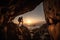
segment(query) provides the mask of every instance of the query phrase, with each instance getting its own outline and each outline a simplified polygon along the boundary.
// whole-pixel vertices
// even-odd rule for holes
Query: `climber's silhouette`
[[[23,26],[23,17],[19,17],[18,20],[20,26],[21,24],[21,22]]]

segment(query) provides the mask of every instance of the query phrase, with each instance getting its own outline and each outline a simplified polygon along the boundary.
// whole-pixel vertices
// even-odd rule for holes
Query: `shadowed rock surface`
[[[38,29],[39,30],[35,32],[32,40],[51,40],[48,30],[48,24],[44,24]]]

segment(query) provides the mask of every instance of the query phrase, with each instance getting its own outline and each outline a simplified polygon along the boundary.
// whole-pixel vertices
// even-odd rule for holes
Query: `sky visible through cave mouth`
[[[24,23],[29,22],[33,22],[34,23],[42,21],[45,21],[45,17],[43,7],[43,3],[40,4],[33,10],[22,15],[17,16],[14,20],[15,21],[13,22],[18,24],[18,21],[17,21],[20,16],[23,16],[23,19]]]

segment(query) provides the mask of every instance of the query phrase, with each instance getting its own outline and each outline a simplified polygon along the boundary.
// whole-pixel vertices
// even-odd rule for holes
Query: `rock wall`
[[[60,40],[59,36],[60,38],[60,0],[44,0],[43,5],[44,3],[43,7],[44,5],[44,10],[45,16],[47,23],[48,25],[49,23],[49,28],[48,29],[51,36],[53,36],[54,40]]]

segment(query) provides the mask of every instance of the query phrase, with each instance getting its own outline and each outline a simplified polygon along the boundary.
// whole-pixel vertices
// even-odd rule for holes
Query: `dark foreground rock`
[[[47,24],[43,24],[34,35],[32,40],[51,40],[48,30],[48,25]]]

